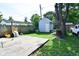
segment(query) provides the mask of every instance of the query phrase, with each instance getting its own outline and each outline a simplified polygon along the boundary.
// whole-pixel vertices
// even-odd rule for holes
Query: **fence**
[[[35,29],[33,25],[16,25],[18,26],[13,25],[13,27],[17,28],[19,33],[27,33],[34,32],[34,28]],[[10,33],[11,31],[11,26],[9,25],[0,25],[0,35],[2,35],[6,33],[6,32]]]

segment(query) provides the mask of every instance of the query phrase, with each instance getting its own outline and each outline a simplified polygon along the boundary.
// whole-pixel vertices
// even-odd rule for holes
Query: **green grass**
[[[25,34],[27,35],[37,37],[46,38],[50,40],[42,47],[37,51],[33,54],[35,55],[42,56],[79,56],[79,37],[76,36],[71,34],[72,33],[68,33],[68,36],[64,39],[59,39],[55,38],[56,36],[49,33],[34,33],[30,34]]]
[[[35,37],[44,38],[46,38],[50,40],[52,38],[55,38],[55,36],[52,37],[52,34],[50,33],[33,33],[31,34],[25,34],[27,35]]]

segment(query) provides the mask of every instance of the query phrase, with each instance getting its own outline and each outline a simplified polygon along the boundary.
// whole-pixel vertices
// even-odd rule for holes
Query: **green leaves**
[[[3,15],[0,11],[0,23],[2,21]]]
[[[38,29],[38,23],[40,19],[40,16],[38,14],[34,14],[31,18],[32,24],[36,27],[34,28]]]
[[[66,5],[68,4],[69,6],[68,19],[65,21],[70,22],[71,22],[75,24],[78,23],[79,23],[79,19],[78,21],[79,17],[79,3],[65,3],[63,4]],[[64,9],[64,14],[65,14],[65,10]],[[63,10],[64,8],[65,8],[64,6]]]
[[[46,13],[45,12],[44,17],[45,17],[51,20],[54,20],[55,18],[55,13],[51,11],[50,11]]]
[[[11,17],[10,15],[8,20],[10,21],[13,21],[12,15]]]

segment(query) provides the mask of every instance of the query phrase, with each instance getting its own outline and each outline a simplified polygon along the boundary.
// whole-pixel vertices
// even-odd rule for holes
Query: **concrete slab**
[[[48,39],[40,38],[27,36],[18,36],[20,37],[12,38],[7,38],[9,39],[4,38],[4,40],[8,40],[8,39],[10,40],[5,43],[5,41],[3,45],[4,45],[4,48],[1,48],[0,46],[0,56],[28,56],[29,55],[37,49],[46,42],[48,41]],[[13,40],[12,41],[12,39],[13,39]]]

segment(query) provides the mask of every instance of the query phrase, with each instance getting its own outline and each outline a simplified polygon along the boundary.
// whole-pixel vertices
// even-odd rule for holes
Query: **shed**
[[[53,25],[52,21],[47,18],[43,17],[39,22],[39,31],[42,32],[49,32],[53,31]]]

